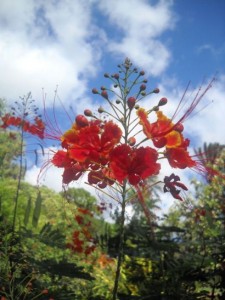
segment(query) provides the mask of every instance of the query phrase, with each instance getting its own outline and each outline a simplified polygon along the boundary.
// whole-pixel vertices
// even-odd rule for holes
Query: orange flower
[[[177,129],[175,124],[160,111],[156,112],[157,116],[157,121],[151,124],[148,119],[148,113],[142,108],[140,108],[137,112],[137,114],[140,120],[140,124],[143,126],[143,130],[147,137],[153,141],[155,147],[160,148],[165,146],[169,148],[172,147],[179,147],[183,142],[183,136],[180,132],[180,128],[178,129]]]
[[[112,184],[113,182],[109,176],[107,169],[103,169],[109,162],[109,156],[111,152],[121,139],[122,133],[121,129],[111,121],[106,122],[96,121],[89,121],[83,116],[79,114],[79,122],[76,121],[70,129],[61,137],[63,147],[66,151],[60,150],[56,152],[52,159],[52,163],[59,168],[64,168],[63,179],[63,183],[67,184],[74,180],[77,180],[85,171],[89,171],[88,180],[90,184],[97,184],[100,188],[104,188],[108,184]]]
[[[196,166],[196,162],[192,159],[187,150],[189,144],[189,140],[184,138],[181,132],[183,129],[183,125],[180,123],[175,124],[160,111],[156,112],[157,116],[157,121],[151,124],[150,123],[147,118],[148,114],[144,109],[139,109],[137,113],[140,119],[140,123],[142,124],[144,132],[148,138],[152,139],[154,146],[159,148],[166,147],[165,156],[168,160],[170,165],[174,168],[178,168],[183,169],[187,167],[191,168]]]
[[[62,143],[63,147],[67,149],[69,157],[74,160],[81,163],[86,162],[101,164],[105,164],[108,159],[109,152],[111,151],[120,140],[122,133],[121,129],[117,125],[110,121],[103,123],[93,121],[88,123],[88,125],[80,128],[76,124],[62,136]]]

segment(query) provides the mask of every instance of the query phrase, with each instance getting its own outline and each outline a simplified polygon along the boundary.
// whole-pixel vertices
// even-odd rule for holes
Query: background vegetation
[[[119,212],[112,212],[113,224],[106,221],[103,212],[110,207],[106,203],[100,202],[83,189],[70,189],[65,193],[57,193],[43,186],[38,188],[25,182],[26,160],[25,143],[21,154],[21,135],[19,131],[1,129],[0,134],[0,300],[9,300],[55,299],[62,300],[77,299],[81,300],[94,299],[104,300],[111,299],[115,272],[118,241],[118,228]],[[151,212],[151,225],[147,220],[138,202],[133,201],[134,215],[126,221],[124,258],[118,296],[120,300],[145,299],[176,300],[189,299],[225,299],[225,194],[224,179],[219,176],[210,177],[208,173],[204,182],[192,181],[195,191],[195,199],[187,199],[191,204],[188,208],[177,203],[167,214],[159,218],[156,214],[160,199],[156,189],[145,194],[145,200]],[[205,162],[224,174],[225,151],[223,145],[211,144],[197,151]],[[0,104],[3,112],[4,105]]]

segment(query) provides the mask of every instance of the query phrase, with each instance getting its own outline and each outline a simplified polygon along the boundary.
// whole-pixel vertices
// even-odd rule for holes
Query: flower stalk
[[[92,89],[93,94],[100,96],[108,104],[108,108],[101,105],[98,109],[99,116],[87,109],[83,115],[78,115],[70,128],[60,138],[62,149],[55,152],[51,161],[57,168],[63,168],[63,185],[79,179],[83,174],[87,174],[88,184],[108,195],[121,205],[121,214],[119,228],[119,245],[117,259],[117,263],[112,300],[117,300],[121,269],[123,261],[124,243],[124,233],[126,205],[130,200],[128,192],[133,189],[151,227],[151,214],[145,202],[144,195],[145,182],[155,176],[160,176],[162,160],[167,160],[172,169],[177,168],[181,169],[190,168],[198,169],[198,162],[189,153],[188,148],[190,141],[184,137],[183,132],[184,128],[183,121],[188,118],[211,85],[204,90],[202,94],[198,93],[182,116],[174,120],[182,106],[180,102],[172,118],[167,117],[160,108],[168,104],[167,98],[162,97],[150,108],[141,107],[141,101],[152,95],[160,92],[157,87],[148,92],[147,79],[142,79],[146,72],[135,69],[128,58],[124,63],[118,66],[119,72],[112,75],[105,73],[105,77],[112,82],[117,91],[101,87],[101,93],[96,88]],[[164,192],[169,193],[176,199],[182,201],[181,192],[187,191],[187,187],[181,182],[179,177],[172,172],[170,176],[157,180],[157,184],[164,184]],[[103,190],[107,188],[112,191],[119,191],[120,196],[116,198]],[[156,121],[151,121],[152,114]]]
[[[125,222],[126,202],[127,191],[126,186],[126,182],[124,182],[122,195],[121,212],[119,227],[119,244],[118,251],[117,264],[115,277],[114,284],[113,292],[113,296],[112,300],[116,300],[117,298],[118,289],[122,263],[123,262],[123,258],[124,238],[124,228]]]

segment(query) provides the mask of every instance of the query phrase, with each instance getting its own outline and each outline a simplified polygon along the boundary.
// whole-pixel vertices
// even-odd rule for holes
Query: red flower
[[[152,140],[155,146],[156,147],[160,148],[165,146],[168,147],[179,147],[183,142],[183,137],[179,130],[176,129],[176,124],[175,124],[160,111],[156,112],[157,116],[157,121],[151,124],[148,119],[148,113],[142,108],[140,108],[137,112],[137,114],[140,120],[140,124],[143,126],[143,130],[147,137]]]
[[[56,166],[65,169],[63,175],[63,183],[67,184],[74,180],[78,180],[84,171],[89,171],[88,180],[90,184],[97,184],[100,188],[104,188],[109,184],[113,184],[113,181],[109,175],[110,172],[105,167],[109,161],[109,156],[111,152],[121,139],[122,133],[121,129],[111,121],[105,122],[104,123],[98,120],[89,122],[84,116],[80,115],[78,125],[76,121],[73,125],[72,128],[65,132],[61,139],[62,141],[62,145],[66,150],[60,150],[52,157],[52,163]]]
[[[99,122],[89,122],[89,125],[79,129],[75,126],[64,134],[62,138],[63,142],[63,146],[68,149],[68,154],[70,158],[77,161],[81,163],[85,162],[101,164],[106,164],[108,157],[109,153],[115,146],[119,142],[122,135],[121,129],[115,124],[111,121],[102,124]]]
[[[154,145],[159,148],[166,147],[165,156],[168,160],[170,165],[174,168],[178,168],[183,169],[187,167],[191,168],[196,166],[196,162],[191,158],[187,150],[189,144],[189,140],[184,138],[181,133],[183,129],[183,125],[180,123],[174,124],[170,119],[163,115],[162,111],[158,111],[157,114],[158,120],[151,125],[147,118],[148,114],[144,109],[139,109],[137,113],[140,119],[140,123],[143,125],[143,129],[146,136],[152,139]]]
[[[156,162],[158,158],[158,154],[156,150],[149,147],[141,147],[137,149],[134,149],[127,145],[123,144],[116,147],[112,152],[110,159],[110,169],[113,173],[113,177],[121,184],[126,179],[128,179],[129,183],[133,185],[137,185],[141,181],[152,175],[157,175],[160,169],[160,165]]]
[[[52,163],[57,167],[61,168],[69,166],[71,166],[71,160],[68,156],[67,152],[66,152],[62,150],[58,150],[55,154],[52,159]]]
[[[96,247],[97,246],[94,245],[86,247],[85,252],[84,250],[85,255],[88,255],[92,253],[92,251],[93,253],[96,248]]]
[[[184,190],[188,190],[186,186],[182,183],[180,181],[180,177],[174,174],[174,173],[169,176],[165,176],[164,181],[165,185],[164,186],[164,193],[169,192],[170,192],[173,197],[178,200],[183,201],[183,200],[180,195],[179,196],[181,190],[180,190],[176,188],[180,188]]]
[[[68,242],[67,247],[70,249],[75,252],[82,253],[83,251],[83,247],[84,241],[80,240],[79,235],[80,237],[80,232],[78,231],[74,231],[73,236],[73,243],[69,243]]]
[[[183,169],[187,167],[191,168],[196,166],[197,165],[196,161],[193,160],[186,149],[187,148],[181,147],[177,148],[167,148],[165,154],[165,158],[166,156],[168,160],[170,165],[174,168],[178,168]]]
[[[75,219],[79,225],[83,224],[84,220],[84,218],[82,216],[78,215],[77,216],[76,214]]]
[[[93,216],[93,215],[90,211],[89,209],[86,209],[79,207],[77,210],[81,213],[85,215]]]
[[[83,174],[85,170],[85,167],[82,165],[78,163],[75,163],[74,165],[70,167],[66,167],[64,171],[62,176],[63,178],[63,183],[65,184],[69,184],[70,182],[78,180]]]
[[[22,121],[22,119],[18,117],[12,116],[9,114],[5,114],[7,115],[4,115],[1,119],[3,123],[1,126],[1,128],[6,128],[10,126],[16,126],[16,127],[21,125]]]
[[[10,126],[14,126],[20,128],[22,128],[25,132],[29,132],[30,134],[35,135],[42,139],[44,138],[45,125],[41,119],[37,117],[35,117],[34,122],[34,124],[30,122],[19,117],[16,117],[9,114],[4,115],[1,119],[3,123],[0,127],[2,128],[6,128]]]
[[[62,176],[63,178],[63,183],[65,184],[69,184],[71,181],[78,180],[83,173],[86,169],[86,166],[81,164],[80,163],[73,160],[68,156],[68,153],[62,150],[58,150],[53,157],[51,161],[55,166],[60,168],[64,168],[64,171]]]
[[[106,169],[101,169],[103,170],[94,171],[90,171],[88,175],[88,181],[91,185],[94,184],[98,186],[98,187],[102,189],[106,187],[108,185],[112,185],[114,182],[112,175],[110,171]]]

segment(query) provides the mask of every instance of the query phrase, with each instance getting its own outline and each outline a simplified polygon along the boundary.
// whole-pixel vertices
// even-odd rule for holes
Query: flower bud
[[[152,92],[157,94],[158,93],[160,92],[159,88],[155,88]]]
[[[141,84],[140,89],[142,91],[146,89],[146,85],[145,84]]]
[[[146,75],[145,74],[145,73],[142,69],[142,72],[141,70],[139,74],[142,76]]]
[[[140,95],[141,94],[143,96],[147,95],[146,94],[146,92],[145,91],[141,91]]]
[[[175,131],[182,132],[184,129],[184,127],[182,123],[177,123],[176,125],[175,123],[174,129]]]
[[[84,127],[88,125],[89,124],[88,120],[85,116],[81,115],[77,115],[75,120],[78,126],[80,127]]]
[[[137,110],[141,107],[137,104],[135,106],[136,111]]]
[[[117,73],[115,73],[112,77],[116,79],[117,81],[119,78],[119,74]]]
[[[128,140],[128,142],[130,146],[134,146],[136,142],[136,141],[135,137],[130,137]]]
[[[102,91],[105,90],[107,89],[103,86],[101,86],[101,89]]]
[[[133,97],[129,97],[127,101],[127,104],[130,110],[134,108],[132,107],[134,107],[136,102],[136,98]]]
[[[92,110],[86,109],[84,111],[84,115],[90,117],[93,115],[91,111]]]
[[[116,104],[120,104],[121,102],[118,98],[116,101]]]
[[[108,100],[108,95],[107,91],[103,90],[101,93],[101,96],[106,99]]]
[[[103,113],[104,111],[103,107],[101,105],[98,109],[99,114],[100,113]]]
[[[161,148],[165,146],[167,142],[167,139],[165,137],[162,137],[158,138],[154,138],[153,141],[154,146],[158,148]]]
[[[105,73],[104,76],[105,78],[109,78],[109,74],[107,73]]]
[[[168,101],[167,98],[163,97],[165,98],[161,98],[158,104],[158,106],[162,106],[166,104],[167,104]]]
[[[149,80],[145,79],[144,78],[143,83],[147,83],[148,81]]]
[[[117,88],[118,86],[118,84],[114,84],[114,88]]]
[[[98,94],[99,93],[97,89],[95,88],[93,88],[92,91],[93,94]]]

